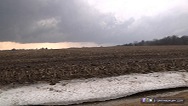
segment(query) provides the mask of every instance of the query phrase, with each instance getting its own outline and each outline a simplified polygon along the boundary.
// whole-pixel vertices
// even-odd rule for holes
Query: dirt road
[[[129,96],[129,97],[122,98],[114,100],[111,100],[103,102],[99,102],[87,103],[76,105],[70,105],[73,106],[188,106],[188,88],[176,88],[174,89],[159,90],[151,91],[144,92]],[[184,103],[176,103],[178,104],[172,103],[167,104],[163,103],[141,103],[141,98],[145,98],[143,97],[148,97],[152,98],[153,97],[158,98],[156,97],[161,98],[169,98],[173,99],[177,98],[177,99],[179,98],[184,100]]]

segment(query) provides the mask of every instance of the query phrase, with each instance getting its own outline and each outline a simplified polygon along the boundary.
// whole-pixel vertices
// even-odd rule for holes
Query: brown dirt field
[[[30,50],[0,51],[0,85],[15,84],[15,83],[22,84],[27,83],[31,84],[40,81],[46,81],[50,83],[50,84],[54,84],[61,80],[73,79],[80,78],[103,77],[115,76],[133,73],[146,73],[164,71],[169,71],[184,70],[188,71],[188,46],[134,46],[130,47],[122,46],[118,46],[116,47],[106,47],[84,48],[58,49],[52,50]]]

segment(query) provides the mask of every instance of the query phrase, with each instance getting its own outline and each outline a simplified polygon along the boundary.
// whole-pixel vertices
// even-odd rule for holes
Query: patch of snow
[[[17,105],[24,105],[51,104],[58,104],[58,103],[62,105],[75,104],[86,102],[97,101],[103,101],[123,97],[134,94],[140,92],[159,89],[163,89],[181,87],[188,87],[188,72],[182,72],[172,71],[170,72],[158,72],[146,74],[136,74],[124,75],[115,77],[101,78],[93,78],[82,80],[76,79],[78,80],[64,80],[59,83],[55,85],[50,85],[46,83],[30,85],[26,86],[22,86],[15,88],[5,89],[0,89],[0,105],[6,106]]]

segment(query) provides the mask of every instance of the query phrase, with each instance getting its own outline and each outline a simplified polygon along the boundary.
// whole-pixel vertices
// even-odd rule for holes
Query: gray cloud
[[[156,38],[168,35],[176,34],[180,34],[182,35],[187,34],[188,24],[188,14],[182,12],[174,13],[172,12],[158,16],[154,17],[143,17],[138,20],[132,18],[122,23],[118,23],[114,15],[112,14],[103,14],[88,5],[84,1],[80,0],[18,0],[0,0],[0,41],[12,41],[24,43],[39,42],[65,42],[63,41],[72,42],[86,42],[107,43],[111,43],[118,44],[130,42],[137,40],[148,39]]]
[[[145,39],[148,40],[156,38],[161,38],[165,36],[174,35],[187,35],[188,33],[188,13],[183,12],[172,9],[172,12],[167,13],[158,15],[159,16],[151,17],[143,17],[134,23],[130,26],[130,29],[127,34],[131,34],[132,35],[139,40]],[[176,11],[175,13],[173,12]]]

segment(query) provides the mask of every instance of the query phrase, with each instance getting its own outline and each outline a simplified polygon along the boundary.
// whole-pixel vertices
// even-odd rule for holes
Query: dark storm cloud
[[[40,8],[44,7],[41,5],[43,4],[39,2],[41,1],[31,0],[1,0],[0,3],[0,40],[3,41],[20,41],[25,40],[22,38],[27,38],[29,31],[30,33],[30,28],[33,22],[34,22],[46,16],[44,11]]]
[[[110,43],[119,44],[144,39],[151,39],[158,36],[164,36],[174,34],[183,34],[187,33],[188,23],[187,24],[188,14],[179,12],[178,14],[163,14],[162,17],[143,17],[138,20],[132,18],[122,23],[118,23],[114,15],[112,14],[103,14],[88,5],[84,1],[78,0],[0,0],[0,41],[12,41],[24,43],[33,42],[61,42],[65,41],[70,42],[87,42],[106,43]]]
[[[108,21],[109,24],[116,20],[113,16],[100,14],[99,12],[85,4],[81,1],[73,0],[13,0],[1,0],[0,7],[0,13],[1,17],[0,22],[0,41],[6,41],[29,42],[51,42],[74,41],[98,41],[104,42],[100,39],[106,39],[101,36],[110,33],[102,28],[101,23]],[[42,22],[50,27],[47,28],[43,25],[40,25],[40,21],[42,24]],[[49,26],[53,23],[56,24],[52,27]],[[48,21],[56,20],[53,22],[48,22]]]

